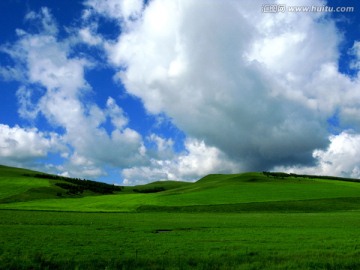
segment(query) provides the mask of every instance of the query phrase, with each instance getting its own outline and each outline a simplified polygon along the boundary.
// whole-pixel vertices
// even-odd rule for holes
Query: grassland
[[[29,189],[35,189],[33,190],[49,187],[49,183],[40,179],[36,179],[29,177],[28,178],[21,176],[30,171],[21,169],[2,166],[0,164],[0,200],[2,200],[16,196],[20,194],[25,194]]]
[[[33,172],[0,166],[0,269],[360,269],[360,232],[358,228],[360,223],[360,183],[331,179],[321,179],[290,176],[285,178],[267,176],[261,173],[250,173],[234,175],[210,175],[194,183],[188,183],[168,181],[133,187],[127,187],[111,195],[102,195],[91,193],[58,197],[57,193],[64,192],[51,180],[22,176]]]

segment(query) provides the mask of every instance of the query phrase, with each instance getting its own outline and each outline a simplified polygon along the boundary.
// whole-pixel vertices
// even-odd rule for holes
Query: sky
[[[0,0],[0,164],[28,168],[66,176],[83,178],[123,185],[136,185],[158,180],[177,180],[194,181],[210,173],[236,173],[250,171],[278,171],[360,178],[360,2],[356,0],[224,0],[77,0],[69,1],[47,0]]]

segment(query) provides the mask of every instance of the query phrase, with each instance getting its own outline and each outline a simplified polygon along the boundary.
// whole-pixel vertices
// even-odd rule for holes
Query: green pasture
[[[56,184],[58,180],[36,178],[36,172],[0,166],[0,269],[335,269],[360,269],[360,183],[349,179],[321,178],[289,175],[285,177],[260,173],[250,173],[230,175],[209,175],[194,183],[167,181],[160,181],[145,185],[124,188],[120,191],[109,195],[101,195],[95,192],[86,192],[79,194],[69,194]]]
[[[360,223],[360,212],[308,213],[171,213],[100,213],[25,211],[0,210],[0,269],[7,269],[360,269],[360,235],[358,227]]]

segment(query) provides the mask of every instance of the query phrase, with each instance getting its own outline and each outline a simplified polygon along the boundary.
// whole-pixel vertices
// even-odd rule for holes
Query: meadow
[[[360,221],[360,213],[267,213],[263,214],[251,213],[109,213],[88,213],[21,211],[1,210],[0,215],[0,265],[2,269],[360,269],[359,227]]]
[[[252,173],[233,175],[210,175],[194,183],[172,182],[160,182],[134,187],[126,187],[120,192],[109,195],[90,193],[58,197],[59,190],[54,181],[23,176],[24,171],[0,166],[0,269],[360,269],[360,233],[358,228],[360,223],[360,183],[330,179],[319,179],[300,177],[270,177],[260,173]]]

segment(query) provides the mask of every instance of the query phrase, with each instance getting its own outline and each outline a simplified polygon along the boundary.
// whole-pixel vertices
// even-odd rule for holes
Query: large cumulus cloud
[[[119,69],[117,76],[125,85],[128,92],[141,98],[148,111],[153,114],[164,113],[191,138],[201,141],[209,147],[214,147],[236,165],[239,170],[266,170],[281,165],[284,169],[290,166],[315,168],[316,163],[321,161],[323,156],[315,153],[327,153],[338,137],[329,133],[329,121],[335,114],[339,117],[338,128],[351,125],[356,133],[358,125],[359,92],[355,90],[360,87],[358,77],[352,78],[339,72],[338,63],[340,55],[339,48],[342,37],[329,14],[318,12],[265,14],[261,12],[263,1],[185,1],[152,0],[143,10],[142,14],[130,21],[123,17],[119,19],[126,27],[116,41],[110,41],[105,44],[109,62]],[[292,1],[290,5],[326,5],[325,1],[314,1],[300,0]],[[358,68],[358,43],[355,42],[351,52],[356,58],[350,65],[354,70]],[[104,14],[104,10],[94,8],[99,14]]]
[[[216,147],[241,167],[251,170],[268,169],[280,164],[309,164],[313,162],[312,151],[328,146],[328,139],[326,118],[331,116],[333,109],[328,100],[320,101],[321,97],[315,93],[312,82],[326,75],[328,65],[336,65],[339,39],[334,23],[322,14],[261,14],[261,3],[257,1],[250,2],[228,1],[224,4],[217,1],[183,1],[179,2],[157,0],[149,2],[140,19],[134,21],[116,42],[108,42],[106,46],[110,61],[119,68],[118,78],[125,84],[127,91],[141,98],[149,112],[156,113],[164,112],[173,119],[174,123],[190,137],[202,140],[208,145]],[[320,6],[323,1],[316,1]]]

